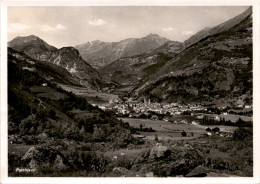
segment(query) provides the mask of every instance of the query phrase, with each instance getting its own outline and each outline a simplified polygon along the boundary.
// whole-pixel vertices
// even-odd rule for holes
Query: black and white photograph
[[[4,167],[8,178],[56,177],[97,178],[169,178],[173,180],[177,178],[253,178],[257,175],[255,171],[256,148],[260,146],[255,139],[257,133],[255,117],[257,113],[255,88],[256,82],[255,65],[254,52],[259,52],[253,39],[258,39],[259,29],[254,32],[255,20],[259,20],[258,6],[253,3],[215,5],[178,5],[170,4],[166,6],[157,0],[157,4],[115,5],[100,4],[68,5],[29,5],[17,4],[6,5],[6,25],[1,21],[1,27],[5,27],[6,35],[0,34],[5,51],[1,53],[1,58],[6,52],[5,61],[1,60],[1,116],[5,114],[5,121],[1,120],[1,148],[5,145],[6,165],[2,167],[3,156],[1,160],[1,171]],[[5,78],[6,86],[2,85]]]

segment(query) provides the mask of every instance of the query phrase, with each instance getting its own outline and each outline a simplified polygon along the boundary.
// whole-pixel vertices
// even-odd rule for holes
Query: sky
[[[248,7],[244,6],[194,6],[166,6],[162,7],[156,6],[132,6],[102,7],[100,6],[90,7],[17,7],[8,7],[8,39],[9,41],[18,36],[23,36],[36,35],[50,44],[58,48],[69,46],[73,46],[85,43],[89,41],[97,40],[109,42],[115,42],[129,38],[140,38],[152,33],[157,34],[168,39],[182,42],[200,30],[206,27],[212,27],[224,22],[245,11]]]

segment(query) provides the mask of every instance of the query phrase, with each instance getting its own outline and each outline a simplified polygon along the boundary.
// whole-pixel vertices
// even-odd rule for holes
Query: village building
[[[220,116],[216,115],[215,118],[216,121],[220,121]]]
[[[190,124],[195,125],[199,125],[199,123],[195,121],[191,121],[193,122]]]

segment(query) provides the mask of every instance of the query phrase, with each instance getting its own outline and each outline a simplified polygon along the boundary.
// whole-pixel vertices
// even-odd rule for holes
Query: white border
[[[1,129],[1,167],[0,171],[1,183],[55,183],[53,184],[60,183],[66,184],[71,183],[113,183],[118,184],[124,183],[128,184],[137,183],[153,184],[162,183],[172,184],[173,182],[177,184],[184,183],[198,183],[202,184],[215,183],[227,183],[234,184],[250,183],[260,184],[260,161],[259,156],[260,145],[258,140],[260,140],[260,123],[256,121],[260,119],[259,107],[260,97],[259,98],[260,90],[260,82],[259,73],[260,69],[259,56],[259,35],[260,29],[259,24],[260,20],[259,7],[260,4],[259,0],[181,0],[49,0],[45,1],[43,0],[1,0],[1,51],[0,74],[0,103],[1,101],[0,109],[1,117],[0,115]],[[46,177],[32,177],[28,178],[18,177],[8,177],[7,164],[7,87],[7,6],[253,6],[253,54],[254,52],[253,61],[253,91],[254,97],[253,101],[254,125],[254,177],[248,177],[224,178],[219,177],[217,178],[141,178],[87,178],[79,177],[75,178],[63,177],[58,178],[54,177],[50,178]]]

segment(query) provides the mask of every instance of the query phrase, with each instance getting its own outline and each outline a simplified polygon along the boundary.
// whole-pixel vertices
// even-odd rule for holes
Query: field
[[[55,100],[63,99],[67,96],[62,93],[56,91],[52,88],[45,86],[46,87],[42,86],[34,86],[30,87],[30,90],[34,93],[39,97],[45,98],[49,98]]]
[[[224,118],[225,120],[229,120],[233,122],[235,122],[240,118],[244,121],[251,121],[254,119],[251,117],[239,115],[230,114],[226,115],[220,114],[222,115],[218,115],[220,118]],[[206,115],[209,117],[216,117],[217,115],[218,114],[203,114]]]
[[[145,136],[144,139],[153,140],[154,140],[155,136],[156,135],[157,135],[159,140],[185,140],[194,139],[199,137],[206,133],[206,129],[207,127],[211,128],[215,128],[217,126],[206,126],[187,124],[177,124],[165,121],[156,120],[144,119],[125,118],[121,118],[124,122],[128,122],[130,126],[137,128],[139,128],[141,123],[144,129],[145,128],[151,128],[156,131],[154,132],[138,132],[139,134],[135,136]],[[235,127],[219,125],[220,130],[223,131],[229,132],[233,132],[237,127]],[[187,134],[187,137],[182,137],[181,134],[184,130]]]
[[[176,124],[169,122],[157,120],[141,119],[121,118],[124,122],[128,122],[130,126],[137,128],[139,128],[141,123],[144,129],[145,128],[151,128],[157,132],[139,132],[140,134],[145,136],[145,139],[154,140],[155,136],[156,135],[157,135],[159,140],[180,140],[193,139],[202,135],[206,133],[205,129],[207,129],[205,127],[197,126],[189,124]],[[186,137],[182,137],[181,135],[182,131],[186,132],[188,136]],[[193,132],[193,136],[191,135]]]
[[[86,97],[89,103],[99,105],[104,105],[108,104],[110,100],[118,98],[118,96],[116,95],[106,93],[97,91],[97,90],[92,89],[83,87],[72,86],[61,84],[59,84],[60,87],[67,91],[72,92],[77,95],[81,96]]]

